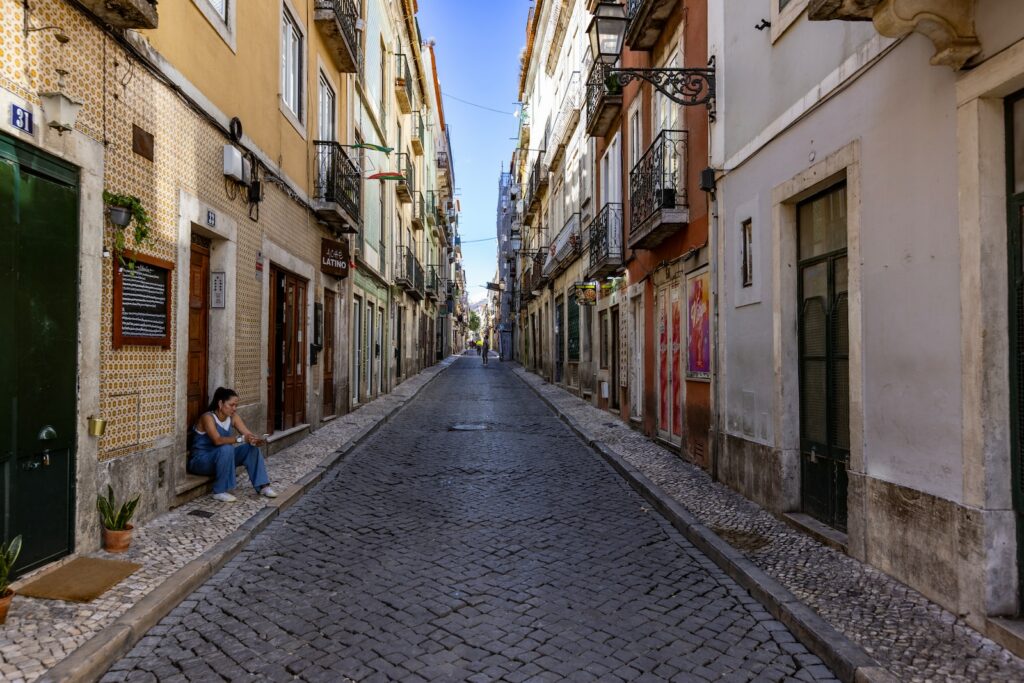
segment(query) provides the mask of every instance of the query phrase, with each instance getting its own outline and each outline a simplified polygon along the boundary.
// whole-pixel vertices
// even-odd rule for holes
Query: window
[[[785,32],[785,30],[797,20],[807,6],[809,0],[771,0],[771,39],[773,43]]]
[[[217,14],[221,19],[226,21],[227,15],[227,6],[228,0],[207,0]]]
[[[742,276],[742,287],[748,287],[752,286],[753,279],[752,275],[752,220],[748,219],[743,222],[741,227],[742,241],[742,262],[741,266]]]
[[[318,122],[317,139],[327,141],[336,141],[336,98],[335,93],[325,74],[321,72],[319,77],[318,90]]]
[[[379,225],[380,247],[379,252],[380,256],[379,271],[382,275],[385,271],[385,246],[384,242],[385,238],[386,206],[386,201],[385,184],[383,180],[379,180]]]
[[[640,114],[639,107],[635,107],[632,112],[629,119],[629,170],[631,171],[639,160],[641,155],[641,137]]]
[[[282,72],[281,77],[282,99],[284,104],[291,113],[301,118],[301,95],[303,43],[303,38],[300,28],[288,11],[284,10],[282,23],[281,64]]]
[[[387,49],[383,42],[381,42],[380,49],[381,58],[380,59],[380,114],[381,126],[385,125],[387,109]]]

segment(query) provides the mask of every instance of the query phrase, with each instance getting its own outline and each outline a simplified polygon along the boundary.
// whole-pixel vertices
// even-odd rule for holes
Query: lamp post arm
[[[676,103],[683,105],[691,105],[710,104],[715,96],[715,68],[665,68],[661,69],[617,68],[609,68],[606,73],[605,82],[609,89],[616,89],[638,79],[651,83],[657,90]]]

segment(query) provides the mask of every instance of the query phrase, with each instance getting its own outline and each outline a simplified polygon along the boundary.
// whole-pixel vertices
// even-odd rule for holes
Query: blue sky
[[[434,39],[446,120],[451,130],[456,188],[461,206],[460,230],[469,299],[475,301],[486,296],[484,285],[493,275],[496,265],[496,211],[499,174],[508,165],[518,131],[518,119],[513,117],[518,92],[519,56],[525,44],[525,28],[531,0],[420,0],[418,18],[424,40]],[[507,113],[497,113],[461,102],[455,98]],[[489,241],[471,242],[490,237]]]

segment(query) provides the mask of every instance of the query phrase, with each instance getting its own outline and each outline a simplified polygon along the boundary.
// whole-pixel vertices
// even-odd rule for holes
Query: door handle
[[[40,460],[41,464],[45,467],[49,467],[51,463],[50,451],[47,449],[42,452]]]
[[[46,425],[41,428],[37,436],[37,440],[44,441],[55,440],[58,436],[56,430],[50,425]]]

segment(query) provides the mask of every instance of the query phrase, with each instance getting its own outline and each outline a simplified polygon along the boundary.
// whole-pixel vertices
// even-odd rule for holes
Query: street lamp
[[[589,87],[606,87],[612,92],[621,92],[621,87],[637,79],[645,80],[671,100],[679,104],[688,106],[706,104],[713,114],[713,103],[715,95],[715,74],[713,56],[707,68],[662,68],[658,69],[613,67],[620,55],[628,22],[624,5],[605,1],[598,4],[587,30],[595,66]]]

